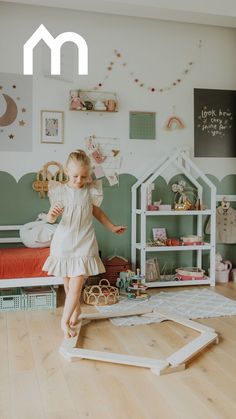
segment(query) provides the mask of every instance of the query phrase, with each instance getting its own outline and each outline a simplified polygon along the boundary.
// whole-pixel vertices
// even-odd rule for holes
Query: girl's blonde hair
[[[67,168],[70,162],[72,161],[79,164],[83,166],[88,166],[91,171],[91,163],[90,159],[84,151],[80,149],[77,150],[73,151],[72,151],[69,155],[67,159],[65,167]]]

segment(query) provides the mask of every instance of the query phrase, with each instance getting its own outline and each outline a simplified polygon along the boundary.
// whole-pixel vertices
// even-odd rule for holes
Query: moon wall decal
[[[9,96],[5,94],[3,94],[3,96],[6,102],[7,106],[6,110],[3,116],[0,117],[0,126],[2,126],[2,127],[11,125],[15,120],[17,116],[18,110],[17,111],[17,106],[13,99]]]

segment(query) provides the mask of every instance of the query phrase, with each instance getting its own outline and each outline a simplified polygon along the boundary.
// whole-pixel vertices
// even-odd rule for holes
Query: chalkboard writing
[[[204,89],[194,89],[194,145],[195,157],[236,157],[236,91],[226,90]]]

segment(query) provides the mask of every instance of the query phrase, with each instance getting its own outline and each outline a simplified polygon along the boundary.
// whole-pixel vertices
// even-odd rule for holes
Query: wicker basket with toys
[[[83,295],[84,302],[89,305],[102,306],[107,305],[111,305],[117,303],[119,299],[119,292],[118,288],[115,287],[110,285],[110,282],[106,279],[101,279],[98,285],[88,286],[84,288]]]

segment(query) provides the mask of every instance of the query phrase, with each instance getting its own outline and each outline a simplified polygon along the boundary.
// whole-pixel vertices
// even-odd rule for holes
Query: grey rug
[[[158,308],[170,311],[172,315],[181,316],[190,319],[206,318],[224,316],[236,315],[236,301],[225,297],[213,291],[204,288],[202,289],[187,290],[174,292],[161,292],[156,295],[151,296],[148,300],[138,301],[129,300],[125,297],[121,297],[121,299],[117,304],[109,306],[103,306],[97,307],[98,311],[102,313],[115,313],[123,311],[127,311],[138,307],[149,308],[158,310]],[[127,326],[145,324],[149,324],[163,321],[165,318],[157,314],[152,313],[139,316],[135,316],[123,317],[111,319],[112,323],[117,326]]]

